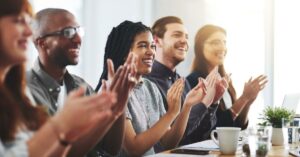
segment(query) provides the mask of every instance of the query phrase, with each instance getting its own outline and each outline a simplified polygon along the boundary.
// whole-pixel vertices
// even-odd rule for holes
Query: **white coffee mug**
[[[237,149],[239,135],[241,128],[235,127],[217,127],[215,131],[214,129],[211,133],[211,138],[220,148],[220,152],[223,154],[230,155],[235,154],[235,153]],[[218,137],[218,141],[215,137],[215,133],[217,133]]]

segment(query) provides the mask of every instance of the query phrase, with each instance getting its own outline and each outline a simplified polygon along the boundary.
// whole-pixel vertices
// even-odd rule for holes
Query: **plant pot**
[[[276,146],[280,146],[287,145],[288,143],[288,133],[287,128],[283,127],[285,128],[272,128],[272,137],[271,141],[272,145]]]

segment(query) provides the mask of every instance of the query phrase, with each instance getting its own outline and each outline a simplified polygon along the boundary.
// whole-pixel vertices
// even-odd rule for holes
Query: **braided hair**
[[[102,84],[102,79],[103,79],[107,80],[108,74],[108,70],[106,62],[107,59],[111,59],[113,61],[114,65],[114,70],[116,71],[119,67],[120,66],[124,64],[129,53],[135,38],[138,34],[146,32],[151,32],[151,29],[140,22],[136,22],[136,23],[129,21],[126,20],[118,25],[118,26],[113,28],[108,37],[105,48],[104,60],[103,71],[101,75],[100,79],[96,88],[97,92],[100,88]]]

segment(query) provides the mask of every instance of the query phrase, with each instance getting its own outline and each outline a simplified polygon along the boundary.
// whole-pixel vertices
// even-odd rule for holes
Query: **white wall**
[[[146,24],[149,24],[150,19],[151,15],[151,5],[150,0],[109,0],[111,1],[103,0],[84,0],[83,10],[84,10],[83,14],[84,18],[83,23],[86,29],[86,35],[84,39],[84,46],[82,50],[83,55],[80,61],[81,74],[94,88],[97,84],[100,76],[102,72],[104,51],[106,41],[108,35],[114,26],[116,26],[120,23],[125,20],[137,21],[141,21]]]
[[[298,53],[297,43],[299,34],[298,27],[294,23],[297,19],[297,0],[280,1],[276,1],[275,11],[273,7],[275,1],[271,0],[206,0],[32,0],[36,11],[46,7],[56,7],[65,8],[74,13],[80,23],[84,26],[86,31],[81,52],[79,65],[74,67],[69,68],[72,72],[81,76],[94,87],[97,85],[101,72],[102,72],[104,49],[107,37],[113,26],[117,25],[124,20],[141,21],[150,27],[156,19],[164,16],[173,15],[182,18],[189,32],[189,43],[190,47],[187,59],[179,65],[178,72],[183,76],[188,75],[193,56],[194,37],[198,29],[205,24],[215,24],[227,29],[227,38],[228,54],[225,61],[226,70],[232,73],[232,79],[239,95],[242,93],[244,82],[248,80],[251,75],[255,77],[260,74],[268,74],[270,82],[264,91],[259,95],[258,99],[254,104],[254,109],[261,109],[266,105],[272,105],[281,103],[283,93],[288,92],[295,92],[299,91],[300,86],[297,82],[299,75],[296,71],[299,64],[295,64],[292,68],[285,66],[289,62],[283,62],[282,57],[297,63],[297,57],[292,57]],[[37,55],[33,50],[29,53],[31,58],[30,64]],[[278,79],[276,83],[273,82],[274,70]],[[273,37],[273,29],[278,32]],[[285,69],[293,69],[293,74]],[[293,86],[293,82],[296,82],[298,88]],[[275,94],[275,104],[273,100],[273,91]],[[274,16],[278,17],[273,22]],[[275,36],[275,46],[273,42]],[[272,88],[275,83],[276,88]],[[259,113],[254,111],[256,115]]]

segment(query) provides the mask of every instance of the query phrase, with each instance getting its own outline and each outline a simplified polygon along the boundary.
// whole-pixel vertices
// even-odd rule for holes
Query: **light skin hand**
[[[200,78],[199,79],[198,84],[191,90],[189,92],[186,97],[185,102],[186,106],[191,107],[195,105],[200,103],[203,99],[206,94],[206,88],[205,90],[204,80]]]
[[[231,82],[231,77],[232,73],[228,73],[230,74],[226,74],[224,78],[228,84]]]
[[[205,79],[208,83],[209,82],[215,77],[216,77],[216,74],[218,74],[218,66],[216,66],[208,75]]]
[[[263,75],[261,75],[259,76],[253,80],[252,81],[252,77],[247,81],[249,82],[246,82],[244,86],[244,90],[242,96],[243,97],[247,99],[253,101],[251,100],[255,100],[258,94],[265,86],[268,81],[267,82],[267,77]]]
[[[176,81],[170,88],[167,93],[168,110],[168,112],[175,114],[177,116],[179,114],[181,106],[181,100],[182,94],[184,87],[184,80],[181,78],[177,80]]]
[[[209,76],[206,81],[207,81],[206,86],[206,94],[203,99],[202,102],[204,104],[208,107],[213,103],[216,93],[216,86],[217,78],[218,74],[216,72],[218,71],[213,71],[209,74],[210,78]]]
[[[61,133],[66,133],[66,139],[71,142],[75,141],[79,138],[86,135],[98,125],[99,121],[106,121],[112,117],[111,105],[116,102],[116,98],[115,94],[108,92],[104,92],[100,94],[96,94],[85,97],[81,97],[85,94],[85,90],[82,86],[77,90],[71,92],[66,100],[63,110],[53,117],[53,121],[54,121]],[[77,119],[75,115],[81,115]]]
[[[221,78],[221,77],[218,73],[217,77],[216,86],[216,93],[214,98],[213,103],[219,101],[222,97],[225,91],[228,87],[228,83],[227,83],[228,81],[226,80],[229,80],[228,77],[225,77]]]

